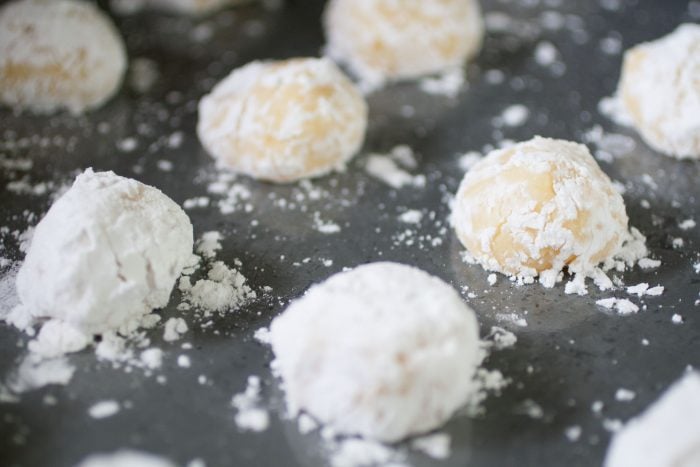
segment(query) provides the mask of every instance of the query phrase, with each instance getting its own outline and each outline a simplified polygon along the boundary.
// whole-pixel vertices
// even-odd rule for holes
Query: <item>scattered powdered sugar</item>
[[[625,388],[620,388],[616,390],[615,395],[615,399],[618,401],[622,401],[624,402],[634,400],[637,394],[633,391]]]
[[[614,298],[609,298],[597,300],[596,303],[597,305],[610,310],[615,309],[619,315],[627,315],[639,312],[639,306],[638,306],[627,299],[622,299],[612,297]]]
[[[140,355],[140,359],[144,366],[148,369],[152,370],[160,368],[162,364],[163,352],[160,348],[152,347],[142,351]]]
[[[234,310],[256,297],[256,293],[248,286],[246,278],[237,270],[229,267],[221,261],[214,261],[208,270],[206,279],[201,279],[192,284],[189,276],[180,277],[179,288],[183,295],[184,302],[204,312],[204,316],[208,316],[213,312],[223,312],[227,310]],[[240,267],[240,261],[236,265]]]
[[[626,135],[607,132],[599,125],[595,125],[583,135],[584,142],[595,145],[597,149],[593,153],[596,158],[601,161],[610,163],[619,158],[632,154],[636,147],[634,139]]]
[[[639,260],[637,264],[640,268],[645,269],[653,269],[657,268],[661,265],[661,261],[648,258],[649,257],[644,257]]]
[[[516,413],[520,414],[525,415],[533,419],[541,419],[544,415],[544,411],[540,404],[531,399],[526,399],[516,407]]]
[[[397,450],[375,441],[359,438],[345,438],[328,444],[327,448],[330,452],[330,463],[331,467],[362,467],[377,466],[381,465],[386,466],[400,467],[404,466],[403,461],[405,456]]]
[[[564,432],[564,433],[566,437],[570,442],[574,442],[578,441],[581,435],[582,431],[582,430],[581,426],[577,425],[572,425],[574,426],[567,427]]]
[[[95,403],[88,410],[89,415],[93,418],[98,419],[106,418],[114,415],[119,412],[120,408],[120,404],[114,400],[106,400]]]
[[[188,330],[187,324],[184,319],[179,317],[177,318],[171,318],[166,321],[164,326],[164,330],[163,339],[168,342],[176,341],[181,338],[182,334],[186,333]]]
[[[238,259],[234,260],[234,267],[230,267],[223,262],[216,260],[216,253],[221,247],[220,241],[222,237],[219,232],[213,231],[204,234],[198,243],[197,251],[201,253],[203,258],[199,258],[195,256],[191,259],[192,266],[184,269],[178,285],[183,300],[177,308],[184,310],[193,308],[201,313],[202,317],[207,318],[214,312],[222,313],[228,310],[236,310],[258,296],[254,290],[247,284],[247,280],[238,269],[243,265]],[[204,274],[205,277],[192,282],[192,277],[196,274]]]
[[[202,234],[201,239],[197,242],[196,251],[198,253],[204,258],[210,259],[215,257],[217,251],[221,250],[222,246],[220,242],[223,238],[222,234],[217,231],[210,231]]]
[[[527,120],[530,114],[528,108],[520,104],[514,104],[504,109],[500,116],[496,117],[493,122],[496,127],[504,126],[513,127],[522,126]]]
[[[678,225],[681,230],[690,230],[696,227],[696,223],[694,219],[690,218],[682,221]]]
[[[411,448],[427,455],[432,458],[441,460],[446,459],[450,456],[450,450],[451,438],[449,434],[443,433],[435,433],[437,434],[428,435],[413,439],[411,442]]]
[[[491,286],[495,285],[497,281],[497,277],[495,273],[492,273],[488,275],[487,280],[488,284]]]
[[[177,365],[182,368],[190,368],[191,366],[191,360],[189,356],[183,354],[178,356],[177,361]]]
[[[660,296],[664,291],[664,287],[659,285],[660,286],[652,287],[650,288],[648,283],[641,283],[636,285],[627,287],[627,293],[641,297],[646,295],[651,296]]]
[[[421,90],[429,94],[440,95],[450,98],[454,98],[466,87],[464,68],[455,68],[444,72],[437,77],[427,77],[422,79],[419,84]]]
[[[174,463],[163,457],[152,454],[124,449],[108,454],[92,454],[82,461],[77,467],[176,467]]]
[[[471,169],[482,157],[481,153],[474,151],[470,151],[459,157],[458,162],[459,168],[464,171]]]
[[[237,411],[235,418],[235,422],[240,429],[254,431],[258,432],[266,430],[269,424],[269,415],[266,409],[260,406],[260,394],[261,382],[258,376],[252,375],[248,377],[246,389],[241,393],[234,395],[232,399],[232,405]]]
[[[547,41],[540,41],[537,45],[534,52],[534,56],[537,63],[541,66],[547,67],[555,63],[557,60],[559,54],[557,49],[551,42]]]
[[[130,60],[129,85],[138,93],[143,94],[149,92],[153,86],[157,81],[159,77],[159,72],[157,63],[150,59],[143,57],[135,57]]]
[[[504,328],[497,326],[492,326],[489,334],[486,338],[486,342],[493,341],[493,347],[497,350],[501,350],[505,348],[511,347],[517,343],[517,338],[515,334],[509,331]]]
[[[301,434],[306,434],[311,432],[317,429],[319,425],[314,419],[305,413],[301,413],[298,418],[297,423],[298,429]]]
[[[339,225],[331,221],[325,221],[321,219],[319,212],[314,212],[314,229],[321,233],[326,234],[333,234],[342,231]]]
[[[75,367],[69,363],[65,357],[57,358],[46,360],[30,354],[24,357],[16,371],[10,375],[6,385],[8,389],[14,393],[18,394],[52,384],[65,385],[69,383],[75,371]]]
[[[415,161],[412,150],[408,146],[400,145],[395,147],[387,154],[370,154],[365,163],[365,169],[368,174],[380,180],[395,189],[399,189],[405,186],[411,186],[417,188],[423,188],[426,183],[426,179],[424,175],[412,175],[404,169],[415,169]]]
[[[419,224],[423,218],[423,214],[421,211],[413,209],[414,210],[408,210],[398,216],[398,221],[409,224]]]

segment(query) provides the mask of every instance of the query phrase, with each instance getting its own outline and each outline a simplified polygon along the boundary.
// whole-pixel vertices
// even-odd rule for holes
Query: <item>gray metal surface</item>
[[[514,2],[483,0],[485,11],[502,11],[533,26],[545,9],[578,15],[588,37],[583,41],[568,28],[530,33],[526,28],[488,35],[481,57],[469,69],[469,89],[454,102],[424,94],[411,84],[397,85],[370,96],[371,121],[364,151],[385,151],[397,144],[409,144],[420,156],[419,170],[429,178],[425,189],[393,190],[364,173],[361,155],[344,172],[312,182],[328,194],[291,209],[279,209],[270,196],[291,200],[304,190],[297,186],[277,186],[241,179],[251,189],[254,211],[223,215],[214,207],[189,211],[197,235],[216,228],[226,235],[221,260],[242,259],[244,273],[254,287],[272,286],[273,292],[241,310],[216,319],[208,329],[195,325],[183,338],[195,347],[188,352],[161,340],[162,329],[150,333],[153,343],[164,348],[163,384],[137,370],[127,373],[100,362],[88,351],[69,357],[78,370],[68,387],[51,386],[23,395],[19,403],[0,405],[0,464],[10,466],[72,466],[89,453],[130,447],[164,455],[181,464],[200,457],[210,466],[322,465],[325,458],[316,435],[300,436],[292,422],[281,420],[281,395],[269,370],[270,351],[252,339],[252,331],[266,324],[309,285],[345,267],[375,260],[393,260],[418,266],[460,288],[468,284],[477,297],[468,300],[479,316],[483,335],[496,321],[496,313],[527,311],[527,327],[511,327],[519,337],[516,347],[492,354],[486,366],[499,369],[513,382],[499,395],[487,399],[483,417],[457,416],[445,426],[453,441],[453,455],[440,466],[589,466],[601,463],[610,435],[603,427],[603,419],[626,419],[647,407],[688,365],[699,366],[700,320],[694,302],[698,297],[698,275],[692,271],[700,246],[698,230],[680,231],[678,221],[698,217],[700,165],[663,158],[646,147],[630,130],[616,127],[596,111],[597,102],[615,89],[621,56],[602,53],[600,39],[619,32],[624,48],[663,35],[690,18],[687,1],[621,0],[625,8],[611,12],[596,1]],[[608,295],[593,290],[586,297],[566,296],[562,288],[515,287],[501,277],[495,286],[488,287],[484,270],[460,261],[460,245],[448,229],[442,245],[418,247],[395,239],[405,228],[396,217],[407,208],[434,211],[443,224],[448,214],[444,194],[454,192],[461,177],[456,156],[497,142],[491,119],[514,102],[527,105],[533,114],[524,126],[503,130],[505,138],[526,139],[535,134],[578,140],[595,124],[636,138],[636,151],[601,167],[627,187],[625,197],[631,222],[647,235],[652,255],[664,263],[651,273],[637,270],[622,275],[627,284],[646,282],[667,286],[663,297],[647,300],[648,310],[624,318],[601,311],[593,302]],[[323,42],[319,20],[321,1],[292,1],[276,13],[250,6],[198,21],[152,14],[116,19],[132,56],[156,60],[162,77],[145,97],[126,88],[104,108],[80,118],[19,116],[0,109],[3,141],[31,135],[75,137],[74,146],[32,143],[12,149],[3,144],[2,155],[34,159],[30,180],[66,182],[81,168],[109,169],[156,186],[178,202],[206,194],[206,175],[216,171],[195,137],[196,111],[192,103],[232,68],[253,59],[318,54]],[[242,433],[235,425],[229,398],[243,389],[250,373],[262,376],[264,398],[272,409],[271,427],[263,433]],[[49,205],[49,197],[0,191],[1,224],[24,231],[28,223],[24,210],[41,214]],[[0,375],[8,375],[22,356],[27,338],[5,325],[0,325]],[[533,61],[533,49],[542,38],[555,43],[567,68],[563,78]],[[107,398],[132,404],[112,417],[96,421],[87,415],[88,406]],[[343,227],[338,234],[325,235],[313,229],[314,213]],[[150,145],[178,129],[186,135],[179,149]],[[533,420],[521,411],[525,400],[533,400],[543,408],[544,417]],[[487,84],[483,71],[494,68],[505,71],[506,81],[500,85]],[[136,135],[139,146],[132,154],[115,150],[117,141]],[[613,395],[620,386],[637,392],[633,402],[617,402]],[[22,259],[15,241],[5,235],[3,244],[14,260]],[[568,441],[563,430],[576,424],[583,432],[577,443]],[[439,236],[440,226],[424,221],[417,234]],[[180,353],[191,355],[191,369],[179,368],[175,361]],[[398,112],[405,103],[415,106],[416,115],[407,119]],[[156,168],[158,159],[173,161],[174,169],[168,173]],[[408,457],[413,465],[431,465],[430,459],[417,454]],[[0,188],[20,173],[3,170]],[[671,240],[677,236],[685,239],[685,248],[674,251]],[[590,409],[597,399],[606,405],[599,415]],[[681,326],[670,323],[673,312],[685,317]],[[655,190],[642,180],[647,173],[659,184]],[[49,393],[59,402],[49,407],[41,401]],[[175,315],[176,295],[163,316]],[[97,123],[110,122],[111,130],[102,135]],[[318,258],[333,259],[332,267],[324,267]],[[198,384],[198,375],[206,375],[208,384]],[[650,201],[651,209],[640,207],[642,199]]]

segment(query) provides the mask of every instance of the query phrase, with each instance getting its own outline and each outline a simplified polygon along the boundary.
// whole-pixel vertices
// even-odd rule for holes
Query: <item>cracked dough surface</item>
[[[289,182],[322,175],[343,167],[362,145],[367,124],[367,105],[357,89],[329,59],[299,58],[275,62],[254,62],[235,70],[200,101],[198,131],[200,140],[209,153],[223,165],[241,173],[260,179],[275,182]]]
[[[89,335],[115,330],[129,325],[152,310],[166,305],[176,280],[192,255],[193,231],[188,217],[178,205],[157,189],[110,172],[94,172],[89,169],[76,178],[72,187],[54,203],[35,229],[29,250],[17,277],[17,291],[23,307],[32,317],[55,318]]]
[[[90,2],[70,0],[19,0],[4,5],[0,11],[0,102],[13,107],[31,110],[38,113],[49,113],[61,109],[66,109],[75,114],[98,107],[108,100],[120,87],[128,63],[123,40],[109,18]]]
[[[484,27],[478,2],[471,0],[330,0],[324,15],[324,22],[327,41],[327,53],[334,59],[348,66],[352,72],[368,82],[401,79],[410,79],[460,66],[479,52],[481,46]]]
[[[466,173],[457,193],[453,211],[453,223],[459,239],[466,248],[486,269],[522,277],[534,277],[544,274],[550,279],[546,285],[553,285],[554,279],[566,265],[572,273],[586,273],[600,263],[612,257],[626,239],[628,219],[623,199],[585,146],[567,141],[536,137],[532,140],[491,152]]]

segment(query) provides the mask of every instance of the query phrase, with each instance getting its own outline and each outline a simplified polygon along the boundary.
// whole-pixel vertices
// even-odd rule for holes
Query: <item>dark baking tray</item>
[[[620,37],[624,48],[665,34],[690,18],[688,1],[621,0],[622,8],[609,10],[614,1],[482,1],[485,12],[502,11],[521,21],[521,26],[487,36],[483,52],[469,69],[469,89],[455,101],[426,95],[413,84],[398,84],[370,96],[370,126],[364,151],[385,151],[397,144],[409,144],[420,156],[419,172],[427,175],[426,188],[394,190],[365,174],[360,155],[345,172],[312,182],[329,194],[285,211],[275,206],[270,197],[290,199],[304,190],[298,186],[278,186],[241,179],[251,190],[254,211],[222,215],[214,207],[189,211],[197,235],[216,228],[226,235],[221,260],[242,259],[244,273],[254,287],[271,286],[274,291],[241,310],[216,319],[210,328],[192,327],[182,341],[194,344],[190,352],[161,341],[162,329],[149,333],[153,343],[166,350],[162,373],[168,380],[164,385],[138,370],[128,373],[99,362],[89,350],[69,357],[78,369],[70,385],[46,387],[23,395],[19,403],[0,404],[0,464],[10,466],[72,466],[89,453],[128,447],[161,454],[181,464],[199,457],[209,466],[322,465],[325,458],[317,435],[300,436],[293,422],[281,419],[281,394],[269,370],[270,350],[253,340],[252,333],[284,309],[285,304],[314,283],[343,268],[375,260],[392,260],[418,266],[460,288],[467,284],[477,297],[468,300],[479,316],[483,335],[496,323],[497,313],[527,311],[527,327],[508,326],[519,337],[515,347],[492,354],[486,366],[499,369],[513,382],[500,394],[485,401],[485,415],[473,418],[457,415],[444,429],[453,436],[452,457],[439,465],[510,466],[588,466],[601,464],[611,434],[603,428],[603,419],[627,419],[641,411],[690,365],[699,365],[698,275],[693,272],[700,242],[697,229],[681,231],[678,221],[697,217],[699,164],[662,157],[646,147],[630,130],[617,127],[596,111],[598,100],[614,91],[622,56],[602,53],[599,40],[610,35]],[[646,299],[647,309],[634,316],[622,317],[601,311],[593,302],[611,294],[592,291],[587,297],[566,296],[561,285],[550,291],[537,285],[517,288],[502,277],[490,288],[483,269],[460,262],[460,246],[448,229],[441,245],[419,247],[393,237],[408,227],[395,219],[407,208],[434,211],[439,222],[423,222],[416,234],[436,236],[448,217],[446,195],[455,191],[461,176],[456,156],[497,142],[491,119],[512,103],[526,104],[532,113],[525,126],[503,129],[505,138],[528,139],[534,134],[578,140],[595,124],[635,138],[635,151],[601,167],[627,187],[625,197],[631,222],[647,235],[652,256],[664,262],[656,271],[631,271],[622,276],[627,285],[645,282],[667,286],[663,297]],[[275,12],[251,5],[199,20],[150,13],[115,19],[127,40],[130,57],[147,57],[159,63],[160,79],[145,96],[126,88],[103,108],[82,117],[16,115],[4,108],[0,113],[3,142],[29,136],[29,144],[0,150],[4,156],[32,158],[31,182],[66,183],[85,166],[114,171],[158,187],[178,202],[206,194],[206,181],[216,171],[195,137],[196,100],[234,67],[255,59],[318,55],[323,43],[320,19],[322,1],[291,1]],[[264,433],[243,433],[235,425],[230,396],[244,389],[249,374],[262,376],[264,401],[271,407],[271,426]],[[50,205],[49,195],[1,192],[0,217],[9,228],[23,230]],[[0,325],[0,374],[9,375],[23,354],[27,338],[8,326]],[[541,38],[556,44],[568,69],[559,79],[533,61],[533,50]],[[587,40],[569,29],[533,31],[529,28],[546,9],[568,14],[572,26],[582,21]],[[102,421],[89,418],[87,408],[103,398],[130,401],[132,407]],[[342,226],[338,234],[325,235],[313,229],[313,213]],[[185,133],[183,145],[174,150],[151,144],[178,129]],[[115,150],[116,141],[138,134],[139,149],[129,154]],[[484,70],[503,69],[507,82],[497,86],[485,83]],[[533,400],[543,408],[543,418],[532,419],[521,411],[525,400]],[[12,236],[2,237],[6,253],[18,261],[22,257]],[[617,402],[613,395],[620,386],[637,392],[633,402]],[[574,424],[582,427],[581,439],[571,443],[563,430]],[[43,137],[74,138],[74,145],[40,143]],[[192,368],[180,369],[175,361],[181,352],[191,355]],[[414,453],[407,459],[415,466],[436,462]],[[400,116],[400,107],[413,104],[417,114],[410,118]],[[171,173],[156,168],[160,159],[174,162]],[[57,406],[46,406],[41,402],[47,393],[58,398]],[[683,249],[674,249],[670,241],[677,236],[686,240]],[[110,122],[111,130],[105,135],[96,130],[99,122]],[[590,410],[593,400],[606,404],[599,415]],[[4,170],[0,187],[19,174]],[[684,324],[671,324],[673,313],[682,314]],[[643,181],[648,173],[659,187],[654,189]],[[164,316],[175,315],[176,296]],[[333,259],[332,267],[324,267],[318,258]],[[199,385],[197,376],[205,374],[210,383]],[[651,209],[639,205],[646,198]]]

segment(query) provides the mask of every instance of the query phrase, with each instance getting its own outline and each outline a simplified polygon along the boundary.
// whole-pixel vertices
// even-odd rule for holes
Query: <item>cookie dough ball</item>
[[[109,18],[92,3],[75,0],[20,0],[6,4],[0,11],[0,102],[19,109],[27,109],[39,113],[49,113],[61,109],[66,109],[75,114],[100,106],[112,96],[120,86],[128,63],[123,41]]]
[[[628,220],[623,199],[597,164],[585,146],[567,141],[536,137],[532,140],[491,152],[468,171],[460,185],[453,208],[452,220],[459,239],[469,252],[486,269],[520,277],[539,277],[545,286],[553,286],[563,268],[568,266],[568,272],[588,274],[596,265],[610,258],[617,252],[628,235]]]
[[[655,402],[642,414],[630,420],[623,429],[615,433],[605,460],[604,467],[691,467],[700,465],[700,425],[696,422],[700,416],[700,375],[696,370],[685,374],[680,380],[676,382]]]
[[[130,327],[137,320],[152,310],[166,305],[176,280],[191,257],[193,246],[193,229],[188,217],[179,206],[157,189],[110,172],[94,172],[89,169],[76,178],[72,187],[54,203],[35,229],[29,250],[17,277],[17,291],[24,311],[36,318],[52,318],[68,324],[88,335]]]
[[[415,268],[394,263],[373,263],[340,273],[313,287],[301,298],[295,301],[272,323],[270,331],[271,344],[276,357],[274,365],[282,377],[288,405],[293,413],[304,410],[341,433],[354,434],[389,442],[434,429],[446,421],[472,394],[475,368],[479,364],[478,327],[474,312],[463,302],[457,292],[441,280]]]
[[[700,24],[684,24],[667,36],[655,41],[638,45],[626,52],[620,81],[617,94],[624,111],[647,144],[659,152],[682,159],[687,158],[700,159],[700,74]]]
[[[324,18],[327,41],[327,53],[334,59],[345,64],[364,81],[380,83],[385,80],[410,79],[456,67],[460,67],[480,51],[484,27],[479,4],[474,0],[330,0]]]
[[[275,62],[254,62],[234,71],[201,100],[199,108],[198,136],[208,152],[222,164],[238,172],[263,180],[275,182],[289,182],[325,174],[344,165],[357,151],[363,142],[367,121],[367,106],[363,98],[353,85],[332,62],[326,59],[306,58]]]

